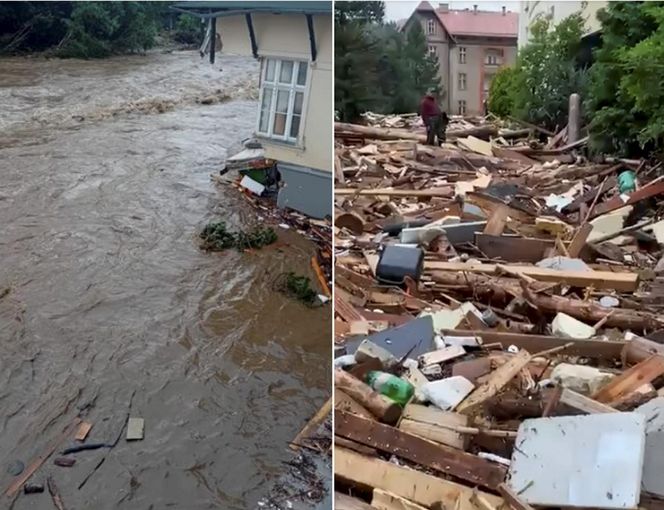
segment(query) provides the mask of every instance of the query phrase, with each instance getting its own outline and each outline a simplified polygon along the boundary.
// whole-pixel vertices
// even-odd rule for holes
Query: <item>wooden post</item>
[[[215,64],[216,44],[216,18],[210,18],[211,27],[210,48],[210,64]]]
[[[579,140],[580,125],[581,119],[580,94],[574,93],[570,95],[569,101],[568,124],[568,143],[573,143]]]

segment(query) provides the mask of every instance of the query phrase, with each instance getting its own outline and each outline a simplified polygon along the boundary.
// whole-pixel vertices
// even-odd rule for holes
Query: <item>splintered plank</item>
[[[560,397],[559,402],[579,411],[589,414],[616,412],[616,409],[569,389],[563,389]]]
[[[307,423],[294,439],[289,447],[296,450],[302,445],[302,441],[307,439],[317,429],[330,413],[332,408],[332,398],[330,397],[321,407],[317,412]]]
[[[399,466],[383,460],[368,457],[343,448],[336,448],[334,458],[334,469],[335,477],[357,486],[385,490],[426,507],[430,507],[437,503],[442,503],[445,508],[455,508],[459,510],[475,510],[469,500],[472,494],[472,489],[464,485],[408,468]],[[493,505],[500,505],[502,499],[487,493],[482,493]]]
[[[635,391],[644,384],[649,383],[664,373],[664,357],[656,355],[654,355],[628,369],[601,388],[591,398],[602,403],[609,403],[617,400]]]
[[[477,485],[495,490],[504,480],[507,472],[505,467],[457,449],[438,444],[405,432],[396,428],[340,411],[335,411],[335,434],[419,464]]]
[[[593,225],[589,223],[584,223],[577,231],[567,249],[569,257],[573,258],[577,258],[580,254],[586,244],[587,239],[593,229]]]
[[[555,282],[577,287],[593,287],[597,289],[614,289],[631,293],[637,289],[639,281],[639,274],[630,272],[592,271],[563,271],[554,269],[542,268],[535,266],[515,265],[513,266],[504,266],[514,272],[519,273],[539,281]],[[434,271],[439,270],[443,271],[462,272],[492,275],[496,273],[497,264],[472,264],[457,262],[431,261],[425,261],[424,266],[425,270]]]
[[[374,489],[370,508],[380,510],[428,510],[426,508],[398,495],[379,489]]]
[[[399,423],[399,428],[405,432],[456,448],[464,450],[466,445],[466,436],[449,427],[464,427],[468,425],[468,419],[466,416],[451,412],[416,404],[408,404],[404,409],[401,419]]]
[[[418,359],[422,367],[433,364],[440,364],[458,357],[465,355],[466,353],[465,349],[461,346],[450,346],[423,354]]]
[[[503,482],[498,488],[499,493],[502,495],[506,503],[510,506],[512,510],[535,510],[531,506],[520,498],[518,494],[505,484]]]
[[[496,209],[490,217],[484,229],[483,234],[497,236],[501,235],[506,225],[510,210],[508,206],[500,204]]]
[[[518,374],[523,368],[527,366],[531,359],[531,355],[526,350],[521,350],[508,361],[488,375],[486,380],[482,385],[477,388],[457,406],[456,411],[463,414],[467,414],[472,412],[487,400],[494,396]]]

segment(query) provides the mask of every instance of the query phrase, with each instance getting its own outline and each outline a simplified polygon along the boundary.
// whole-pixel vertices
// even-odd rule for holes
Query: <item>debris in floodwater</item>
[[[318,300],[318,293],[311,286],[311,280],[305,276],[300,276],[292,272],[286,272],[278,275],[273,282],[273,289],[282,293],[290,297],[298,300],[310,306],[315,304]]]
[[[75,464],[76,460],[74,458],[68,457],[58,457],[54,459],[53,463],[58,466],[63,467],[71,467]]]
[[[7,472],[12,476],[16,476],[20,475],[23,471],[25,467],[24,463],[22,461],[18,460],[13,460],[15,461],[11,462],[7,468]]]
[[[33,484],[29,483],[25,485],[24,486],[24,493],[27,494],[41,493],[44,492],[44,486],[43,484],[31,483]]]
[[[251,248],[259,248],[274,243],[277,239],[277,234],[271,227],[256,227],[248,231],[241,231],[234,232],[228,230],[224,221],[215,221],[207,224],[200,234],[201,239],[203,239],[203,250],[220,251],[234,247],[241,251]]]
[[[128,441],[133,440],[142,440],[144,436],[144,418],[129,418],[127,426],[127,433],[126,438]]]

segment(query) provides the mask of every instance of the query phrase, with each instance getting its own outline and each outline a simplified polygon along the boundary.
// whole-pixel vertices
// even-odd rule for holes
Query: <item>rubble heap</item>
[[[335,261],[335,472],[337,508],[421,509],[430,508],[495,510],[503,504],[516,510],[540,506],[600,508],[656,508],[664,494],[659,465],[660,430],[664,430],[664,299],[662,288],[664,229],[658,198],[664,193],[664,180],[658,176],[659,165],[643,161],[607,159],[592,163],[583,156],[587,139],[566,140],[566,130],[552,134],[530,125],[505,128],[487,118],[469,123],[452,118],[443,147],[424,146],[424,129],[415,117],[366,115],[368,125],[336,124]]]

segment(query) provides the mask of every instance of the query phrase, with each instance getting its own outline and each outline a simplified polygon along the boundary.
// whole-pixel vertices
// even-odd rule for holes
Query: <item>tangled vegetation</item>
[[[311,287],[311,281],[308,277],[298,275],[293,272],[286,272],[279,275],[275,280],[273,286],[274,290],[281,292],[312,307],[317,301],[317,291]]]
[[[216,251],[221,251],[230,248],[235,248],[241,251],[248,249],[256,249],[274,243],[277,239],[277,234],[271,227],[255,227],[248,231],[229,231],[224,221],[215,221],[206,225],[200,234],[200,238],[203,240],[203,248],[207,250]]]

